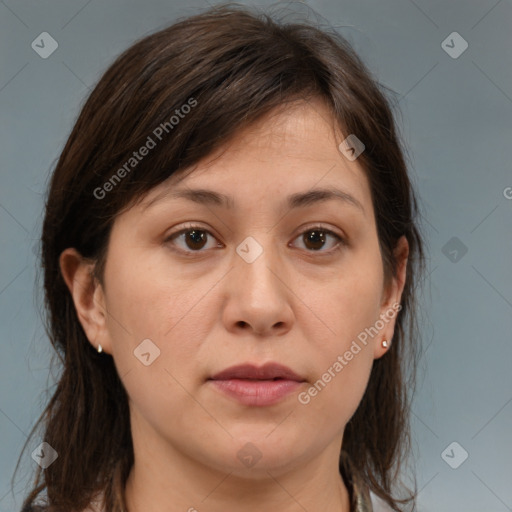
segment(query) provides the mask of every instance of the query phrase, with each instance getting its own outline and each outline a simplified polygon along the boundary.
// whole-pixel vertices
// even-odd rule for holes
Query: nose
[[[227,330],[239,333],[245,330],[261,337],[265,337],[282,335],[290,330],[293,322],[293,312],[291,302],[294,295],[290,287],[289,278],[276,249],[272,249],[269,236],[269,243],[264,244],[260,242],[261,252],[252,262],[250,258],[241,257],[237,252],[234,257],[234,267],[230,274],[227,290],[227,303],[222,315]]]

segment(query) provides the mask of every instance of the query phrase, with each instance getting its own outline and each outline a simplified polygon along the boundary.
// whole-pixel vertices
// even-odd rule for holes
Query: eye
[[[177,232],[170,235],[164,242],[174,242],[175,239],[182,239],[186,245],[186,248],[177,249],[184,253],[197,252],[205,252],[200,250],[205,247],[208,235],[213,236],[210,232],[198,225],[188,225],[187,227]]]
[[[342,248],[346,243],[344,239],[339,235],[331,230],[324,228],[321,226],[314,226],[301,233],[296,239],[301,239],[306,247],[313,249],[307,252],[320,252],[323,254],[330,254]],[[333,248],[329,250],[319,251],[325,244],[328,237],[332,237],[337,241]]]
[[[301,233],[295,240],[301,238],[306,247],[307,252],[319,252],[329,254],[341,249],[346,243],[344,239],[339,235],[331,230],[318,226],[314,226]],[[206,252],[201,249],[207,246],[208,236],[215,237],[207,230],[198,225],[189,225],[184,228],[172,234],[166,238],[165,242],[171,242],[174,246],[176,240],[180,240],[184,242],[185,246],[177,249],[182,253],[189,254],[196,252]],[[332,249],[322,251],[320,250],[325,244],[329,236],[336,241]],[[217,242],[216,247],[222,246]]]

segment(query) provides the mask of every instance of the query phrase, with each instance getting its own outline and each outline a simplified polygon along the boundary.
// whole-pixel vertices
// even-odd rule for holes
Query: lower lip
[[[210,380],[215,387],[228,395],[233,397],[243,404],[251,406],[268,406],[276,403],[295,391],[301,386],[301,382],[286,379],[272,380],[227,379],[229,380]]]

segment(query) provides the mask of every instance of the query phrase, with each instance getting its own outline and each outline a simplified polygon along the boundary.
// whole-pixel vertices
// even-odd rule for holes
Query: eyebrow
[[[289,209],[294,209],[301,208],[328,201],[336,200],[360,209],[364,215],[365,213],[364,208],[360,201],[349,193],[334,187],[326,187],[312,189],[308,191],[295,193],[288,196],[285,201]],[[236,206],[233,197],[227,195],[219,192],[202,188],[196,189],[187,188],[174,190],[165,193],[161,196],[155,198],[147,204],[146,209],[165,198],[174,199],[183,198],[199,204],[224,207],[228,209],[232,209]]]

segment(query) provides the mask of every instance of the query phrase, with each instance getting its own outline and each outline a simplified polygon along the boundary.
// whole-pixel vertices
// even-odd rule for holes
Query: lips
[[[230,367],[216,374],[208,380],[214,389],[246,406],[268,406],[276,404],[300,388],[305,379],[300,376],[287,367],[276,363],[268,363],[261,367],[250,364],[246,364]]]
[[[226,380],[237,379],[260,380],[272,380],[283,379],[292,381],[303,382],[306,380],[298,375],[289,368],[283,365],[276,363],[268,363],[260,367],[250,364],[239,365],[230,367],[214,375],[210,380]]]

